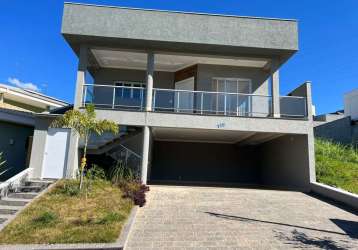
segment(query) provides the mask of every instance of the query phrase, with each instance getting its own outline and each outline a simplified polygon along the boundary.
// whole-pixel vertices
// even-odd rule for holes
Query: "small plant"
[[[54,194],[61,193],[59,194],[64,194],[68,196],[77,196],[80,194],[80,190],[78,186],[77,182],[73,181],[68,181],[66,182],[60,183],[56,188],[53,193]]]
[[[84,180],[85,186],[85,192],[86,198],[93,188],[94,181],[95,182],[104,181],[106,178],[105,172],[102,168],[95,164],[93,164],[92,167],[87,170],[85,174],[85,182]]]
[[[110,177],[113,183],[118,185],[120,186],[125,183],[134,181],[135,180],[135,176],[130,168],[126,167],[124,163],[120,160],[116,162],[116,163],[112,168],[110,172]]]
[[[37,226],[49,225],[49,224],[54,222],[56,221],[58,217],[54,212],[50,211],[45,211],[39,216],[33,219],[33,223]]]
[[[93,164],[86,172],[86,178],[90,180],[104,180],[106,179],[106,175],[104,169],[95,164]]]

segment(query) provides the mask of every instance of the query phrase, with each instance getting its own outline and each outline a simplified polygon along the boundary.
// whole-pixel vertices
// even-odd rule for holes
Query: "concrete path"
[[[233,188],[189,187],[151,186],[145,207],[139,209],[126,249],[264,249],[291,249],[295,248],[316,249],[358,249],[358,216],[313,197],[299,192]]]

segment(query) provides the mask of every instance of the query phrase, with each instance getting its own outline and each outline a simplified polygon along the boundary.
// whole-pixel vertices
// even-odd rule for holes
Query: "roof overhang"
[[[31,91],[13,87],[4,85],[0,85],[0,94],[3,94],[5,99],[24,104],[39,108],[46,110],[48,108],[46,107],[56,108],[63,107],[69,104],[67,103],[62,101],[42,94]]]
[[[34,115],[33,113],[20,111],[1,108],[0,109],[0,121],[12,123],[29,126],[34,126],[35,124]]]
[[[298,34],[297,21],[276,19],[230,16],[190,13],[135,9],[69,3],[65,3],[62,26],[62,34],[73,49],[78,54],[80,44],[91,46],[140,50],[152,50],[156,52],[172,52],[226,56],[267,57],[278,57],[282,63],[298,50]]]

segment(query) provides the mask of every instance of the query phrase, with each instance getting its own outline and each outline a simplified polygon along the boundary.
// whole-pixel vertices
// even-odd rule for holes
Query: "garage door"
[[[259,169],[255,161],[254,153],[254,149],[247,147],[239,147],[233,144],[206,143],[188,142],[155,141],[153,147],[153,156],[150,179],[153,181],[211,182],[242,183],[258,183],[259,173]]]

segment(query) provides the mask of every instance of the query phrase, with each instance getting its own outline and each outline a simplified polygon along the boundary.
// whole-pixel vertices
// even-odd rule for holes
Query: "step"
[[[43,187],[43,188],[48,186],[54,182],[51,180],[30,180],[25,182],[25,186],[39,186]]]
[[[0,214],[0,219],[8,219],[14,216],[11,214]]]
[[[16,208],[18,209],[8,208],[0,208],[0,217],[3,217],[3,215],[15,214],[18,210],[19,212],[19,207]],[[12,207],[11,205],[10,207]]]
[[[23,199],[32,199],[36,197],[39,193],[37,192],[13,192],[15,193],[10,193],[9,192],[8,197],[12,198]]]
[[[3,215],[12,215],[16,213],[21,207],[17,206],[0,206],[0,217],[3,217]]]
[[[17,191],[22,192],[39,192],[43,190],[44,188],[43,186],[39,185],[35,185],[31,186],[21,186],[17,188]]]
[[[0,205],[3,206],[1,205],[8,206],[24,206],[29,202],[32,200],[26,199],[20,199],[5,197],[0,200]]]

